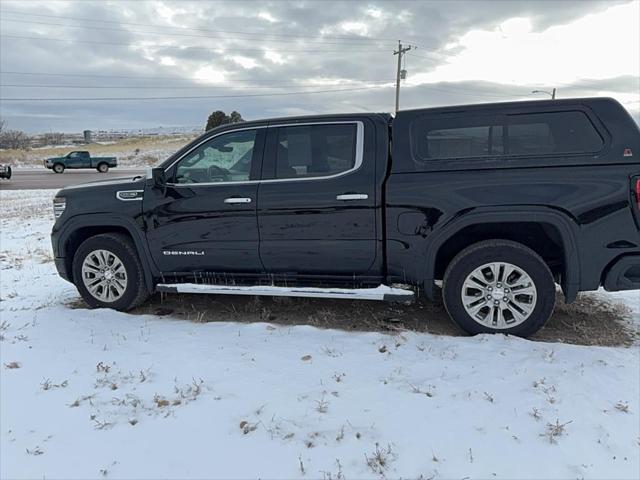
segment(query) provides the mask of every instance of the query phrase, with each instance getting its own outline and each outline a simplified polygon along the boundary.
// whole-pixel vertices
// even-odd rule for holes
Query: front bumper
[[[604,288],[608,291],[615,291],[640,289],[640,255],[627,255],[621,257],[613,263],[606,274],[604,281]]]

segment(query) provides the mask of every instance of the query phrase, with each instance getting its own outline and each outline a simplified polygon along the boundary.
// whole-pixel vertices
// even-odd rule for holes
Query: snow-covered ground
[[[530,341],[504,336],[448,337],[406,331],[393,334],[323,330],[307,326],[287,327],[264,323],[197,323],[166,316],[139,315],[76,308],[77,290],[56,276],[49,245],[51,191],[3,191],[0,239],[0,478],[312,478],[339,479],[370,478],[536,478],[640,478],[640,358],[638,347],[591,347]],[[631,320],[640,326],[640,291],[615,294],[595,294],[631,307]]]

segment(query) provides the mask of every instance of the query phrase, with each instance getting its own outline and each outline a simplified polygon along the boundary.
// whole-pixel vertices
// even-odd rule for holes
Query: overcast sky
[[[393,110],[396,60],[392,53],[399,40],[414,47],[405,57],[407,76],[401,91],[401,108],[547,98],[530,91],[557,88],[557,97],[612,96],[621,101],[637,120],[640,116],[640,1],[507,1],[269,1],[13,1],[0,2],[0,116],[13,128],[31,132],[147,128],[161,126],[202,126],[211,110],[237,110],[247,119],[302,114]]]

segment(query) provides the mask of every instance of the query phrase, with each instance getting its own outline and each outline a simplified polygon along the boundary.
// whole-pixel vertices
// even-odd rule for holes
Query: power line
[[[382,86],[378,87],[366,87],[339,89],[334,89],[310,91],[287,92],[263,94],[244,94],[222,95],[183,96],[147,97],[110,97],[54,98],[0,98],[0,101],[21,101],[25,102],[30,101],[38,102],[43,101],[132,101],[155,100],[203,99],[228,98],[265,97],[279,96],[300,95],[346,92],[356,91],[371,90],[377,88],[385,88]]]
[[[395,41],[395,39],[388,38],[362,37],[327,35],[307,35],[283,33],[272,33],[252,32],[229,30],[209,29],[190,27],[162,25],[158,24],[139,23],[113,20],[98,20],[85,17],[79,17],[21,12],[9,10],[3,10],[3,13],[15,15],[62,19],[114,24],[135,26],[167,28],[194,31],[210,32],[211,33],[234,34],[263,37],[270,36],[292,38],[327,39],[333,39],[347,41],[369,42],[388,41]]]
[[[38,72],[29,72],[11,71],[1,70],[0,75],[10,74],[11,75],[38,76],[48,76],[71,77],[109,78],[143,79],[168,79],[183,80],[188,79],[188,77],[174,76],[147,76],[135,75],[137,76],[121,75],[95,74],[84,74],[62,73]]]
[[[136,31],[120,28],[89,25],[78,25],[59,23],[35,21],[33,20],[23,20],[7,18],[2,17],[2,20],[6,22],[41,25],[75,28],[94,30],[114,31],[132,33],[151,35],[159,35],[164,37],[171,36],[194,38],[203,38],[231,40],[234,40],[226,36],[222,37],[209,35],[201,35],[173,32],[141,31]],[[344,42],[324,42],[310,42],[313,43],[327,45],[344,45]],[[262,39],[261,41],[267,42],[286,43],[290,45],[291,41]],[[250,40],[248,39],[238,39],[243,41]]]
[[[163,85],[159,86],[139,85],[78,85],[56,84],[13,84],[1,83],[0,87],[23,88],[62,88],[85,89],[144,89],[153,90],[176,89],[225,89],[229,90],[242,89],[269,89],[292,88],[340,87],[340,84],[311,84],[307,85],[297,84],[283,85],[275,84],[270,86],[264,85],[227,85],[223,86],[219,85],[212,86],[202,85],[171,86]],[[390,84],[392,80],[386,81],[363,81],[359,83],[376,84]]]
[[[36,76],[41,77],[75,77],[98,78],[112,78],[135,79],[147,79],[158,80],[167,79],[192,81],[192,77],[168,76],[145,76],[123,75],[95,74],[64,73],[52,72],[32,72],[14,71],[0,70],[0,75]],[[386,80],[350,79],[337,78],[335,82],[342,82],[347,81],[365,83],[389,83],[393,81],[392,79]],[[308,85],[313,87],[322,86],[338,86],[340,84],[332,83],[330,84],[316,84]],[[260,86],[268,86],[268,82],[261,82]],[[274,84],[279,87],[284,87],[278,81]],[[233,81],[242,81],[243,79],[234,78]],[[255,80],[253,77],[246,80]],[[219,88],[228,88],[221,85]],[[294,86],[303,86],[298,84]]]
[[[189,46],[170,44],[151,44],[143,45],[131,43],[119,42],[109,42],[50,37],[40,35],[36,37],[18,35],[4,34],[0,34],[0,37],[6,38],[21,39],[40,41],[44,40],[49,41],[57,41],[71,43],[119,46],[145,48],[171,48],[197,50],[213,51],[217,49],[222,50],[229,50],[229,48],[221,47]],[[287,49],[287,53],[346,53],[344,49]],[[252,52],[265,53],[269,51],[269,47],[259,48],[239,48],[233,47],[233,52]],[[349,51],[362,52],[380,53],[380,50],[364,49],[349,49]]]

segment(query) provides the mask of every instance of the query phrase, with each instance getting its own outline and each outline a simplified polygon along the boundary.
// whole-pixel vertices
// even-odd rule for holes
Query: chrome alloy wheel
[[[127,284],[127,276],[125,267],[119,257],[109,251],[100,249],[90,252],[84,259],[81,270],[83,283],[89,293],[99,301],[108,303],[116,301],[121,298],[126,290]]]
[[[510,263],[498,262],[493,262],[482,265],[471,272],[466,278],[463,284],[461,293],[463,305],[468,315],[476,322],[491,329],[508,329],[519,325],[527,320],[535,308],[537,300],[537,293],[535,285],[530,276],[522,269]]]

